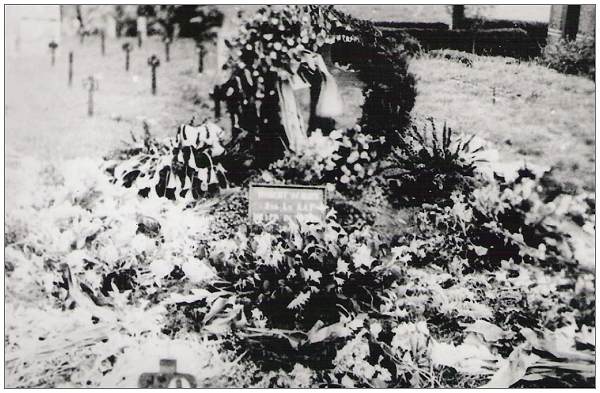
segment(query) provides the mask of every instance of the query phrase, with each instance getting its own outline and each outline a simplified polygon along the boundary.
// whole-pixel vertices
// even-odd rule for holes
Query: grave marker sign
[[[297,219],[313,222],[323,222],[326,214],[326,188],[321,186],[277,185],[251,184],[249,192],[249,215],[252,223],[259,223],[265,220],[273,220],[283,222],[295,221]]]
[[[160,359],[159,364],[159,372],[150,372],[141,374],[138,380],[138,387],[141,388],[196,388],[197,384],[194,375],[181,373],[176,372],[176,359]]]

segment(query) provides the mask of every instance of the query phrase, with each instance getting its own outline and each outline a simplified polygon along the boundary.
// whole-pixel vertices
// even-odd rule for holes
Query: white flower
[[[168,262],[164,260],[155,260],[149,266],[150,270],[154,276],[156,282],[160,282],[160,279],[169,274],[173,269],[173,264]]]
[[[290,375],[294,378],[292,378],[293,385],[290,387],[297,388],[306,388],[310,387],[312,373],[310,369],[301,365],[296,363]]]
[[[371,266],[371,265],[375,259],[371,255],[371,251],[367,245],[363,244],[357,249],[353,258],[354,263],[356,267],[365,266],[368,270]]]
[[[344,261],[343,259],[339,258],[337,262],[336,271],[337,273],[344,274],[348,274],[348,270],[349,264]]]
[[[205,261],[195,259],[185,261],[181,267],[186,276],[191,282],[196,283],[202,282],[206,281],[214,276],[214,272],[210,269]]]
[[[395,247],[391,249],[392,257],[393,260],[395,260],[406,263],[410,261],[412,257],[408,252],[410,251],[409,247],[405,246],[401,246],[399,247]]]
[[[382,327],[380,323],[376,322],[372,322],[370,325],[370,331],[371,335],[375,338],[377,338],[379,334],[382,331]]]
[[[350,165],[351,164],[355,162],[359,159],[360,156],[358,152],[356,151],[352,151],[352,152],[348,157],[347,161]]]

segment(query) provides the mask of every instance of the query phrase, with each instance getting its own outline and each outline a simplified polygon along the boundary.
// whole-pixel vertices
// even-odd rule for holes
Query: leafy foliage
[[[544,202],[537,182],[531,178],[532,174],[526,170],[521,170],[518,177],[510,182],[493,183],[473,191],[471,197],[455,192],[452,196],[450,206],[427,205],[416,217],[418,226],[422,234],[416,238],[426,240],[432,247],[421,255],[420,263],[449,263],[455,258],[463,258],[468,260],[469,269],[478,269],[496,270],[507,260],[538,264],[545,268],[556,270],[574,268],[577,264],[578,257],[575,253],[576,244],[570,234],[578,227],[569,217],[572,213],[580,218],[582,227],[577,232],[580,236],[591,227],[592,217],[587,213],[582,214],[575,199],[564,196],[549,203]],[[586,264],[586,256],[579,254],[579,263]]]
[[[218,160],[226,150],[221,144],[223,140],[223,131],[213,123],[207,123],[197,127],[186,125],[181,125],[174,140],[167,140],[163,146],[149,143],[148,130],[144,142],[144,147],[131,148],[123,153],[125,157],[130,156],[126,161],[117,164],[113,171],[115,178],[124,186],[128,188],[135,185],[139,194],[145,197],[152,193],[172,200],[181,199],[190,201],[215,192],[221,187],[226,187],[225,169]]]
[[[473,188],[473,179],[475,175],[476,164],[480,161],[476,155],[482,148],[471,148],[472,137],[468,139],[453,134],[452,129],[444,125],[440,135],[432,118],[430,130],[426,124],[420,132],[415,125],[405,136],[402,143],[394,149],[389,157],[391,164],[382,174],[389,180],[391,193],[396,201],[412,204],[439,202],[447,201],[452,193],[457,190],[467,193]]]
[[[593,37],[583,37],[575,40],[567,40],[561,39],[546,46],[543,51],[542,62],[549,67],[562,73],[586,76],[586,77],[595,81],[595,41]]]

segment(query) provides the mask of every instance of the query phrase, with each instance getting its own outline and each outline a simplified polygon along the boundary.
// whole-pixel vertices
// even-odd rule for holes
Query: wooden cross
[[[100,32],[101,48],[101,53],[103,57],[105,54],[105,33],[102,29]]]
[[[55,64],[55,51],[58,46],[58,44],[53,40],[49,43],[48,47],[49,46],[51,53],[51,65],[54,66]]]
[[[138,43],[138,48],[141,48],[142,46],[142,39],[141,32],[138,31],[137,37]]]
[[[99,89],[99,83],[97,79],[92,75],[91,75],[89,76],[83,80],[83,84],[84,88],[88,90],[88,116],[93,116],[94,109],[93,106],[93,92]]]
[[[165,35],[164,39],[165,49],[165,61],[168,62],[170,61],[170,46],[171,40],[169,37]]]
[[[129,42],[127,42],[122,45],[122,49],[126,52],[125,69],[127,71],[129,71],[130,57],[130,53],[133,48]]]
[[[200,44],[198,47],[198,71],[199,73],[203,73],[204,63],[204,50],[205,52],[204,46]]]
[[[68,84],[70,88],[72,86],[73,70],[73,51],[71,51],[69,52],[68,61]]]
[[[159,58],[155,55],[153,55],[148,58],[148,64],[151,68],[152,72],[151,84],[152,90],[152,94],[156,96],[156,68],[160,66],[160,62]]]

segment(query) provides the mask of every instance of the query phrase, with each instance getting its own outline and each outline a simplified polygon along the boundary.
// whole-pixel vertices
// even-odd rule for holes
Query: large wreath
[[[386,37],[369,22],[358,20],[329,6],[311,5],[286,5],[261,8],[241,25],[238,36],[227,44],[232,51],[226,67],[232,73],[227,82],[220,86],[220,98],[224,100],[231,118],[234,134],[243,135],[255,149],[256,165],[261,166],[278,159],[291,142],[286,134],[280,109],[284,98],[279,84],[283,81],[291,81],[299,75],[310,80],[310,59],[316,55],[330,51],[332,47],[344,45],[348,50],[334,52],[345,54],[338,61],[348,63],[359,72],[359,77],[364,83],[364,99],[363,112],[359,122],[365,132],[385,139],[384,150],[398,143],[402,131],[408,124],[416,93],[414,77],[407,71],[406,52],[402,44]],[[309,132],[320,127],[325,133],[334,127],[316,116],[312,99]],[[319,95],[318,86],[311,89],[311,97]]]

